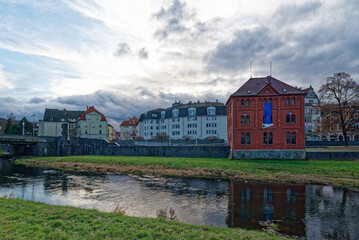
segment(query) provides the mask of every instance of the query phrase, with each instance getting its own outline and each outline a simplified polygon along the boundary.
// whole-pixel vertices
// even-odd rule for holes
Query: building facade
[[[309,88],[302,90],[306,94],[304,99],[305,103],[305,127],[306,141],[320,141],[321,139],[321,123],[322,119],[320,109],[320,103],[319,99],[311,85]]]
[[[226,107],[223,103],[215,102],[190,102],[186,104],[176,101],[170,108],[162,109],[155,109],[142,114],[140,115],[139,124],[140,136],[145,139],[154,139],[158,136],[167,136],[171,139],[181,139],[185,138],[190,139],[205,139],[209,137],[223,139],[227,140],[227,111]]]
[[[81,111],[69,111],[65,109],[61,110],[55,109],[45,109],[43,120],[39,120],[39,136],[48,136],[57,137],[61,136],[68,137],[77,137],[77,123],[81,115],[85,112]]]
[[[135,138],[137,136],[139,136],[139,127],[138,129],[139,122],[138,118],[134,117],[130,119],[122,122],[120,125],[120,140],[127,140]]]
[[[81,114],[80,119],[77,124],[78,131],[78,135],[77,136],[81,138],[103,139],[108,139],[108,125],[106,117],[96,109],[95,109],[93,105],[92,107],[87,107],[87,110]]]
[[[108,140],[112,142],[113,141],[117,140],[118,138],[117,134],[115,129],[112,125],[108,124]]]
[[[293,87],[270,76],[261,78],[251,78],[233,94],[229,98],[227,102],[228,138],[228,142],[231,148],[231,158],[260,158],[264,159],[275,158],[305,158],[305,138],[304,101],[305,93],[299,89]]]

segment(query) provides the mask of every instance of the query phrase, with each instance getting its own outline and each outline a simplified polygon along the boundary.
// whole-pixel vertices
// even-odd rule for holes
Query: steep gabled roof
[[[80,119],[82,120],[86,120],[86,116],[88,113],[95,112],[101,115],[101,121],[107,121],[105,117],[105,116],[92,106],[93,107],[87,108],[87,110],[81,114]]]
[[[68,119],[78,119],[81,115],[84,112],[82,111],[69,111],[65,109],[63,110],[54,109],[50,109],[46,108],[44,113],[44,117],[43,120],[46,121],[60,122],[62,118],[63,119],[66,121],[68,121]]]
[[[263,89],[268,85],[270,85],[279,95],[298,94],[304,94],[302,90],[298,89],[270,76],[266,76],[268,77],[256,78],[251,78],[239,88],[236,92],[231,95],[231,97],[250,96],[254,96],[258,95],[261,91]]]
[[[135,117],[134,117],[130,119],[122,122],[120,126],[137,126],[139,124],[139,120]]]

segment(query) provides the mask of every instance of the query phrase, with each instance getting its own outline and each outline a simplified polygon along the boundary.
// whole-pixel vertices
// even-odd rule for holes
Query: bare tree
[[[321,86],[319,92],[321,95],[321,110],[323,114],[323,117],[326,117],[327,121],[323,121],[324,124],[332,125],[333,128],[339,124],[339,126],[343,134],[345,145],[348,145],[348,133],[354,130],[355,124],[359,121],[357,116],[359,109],[359,84],[352,79],[350,74],[344,72],[334,73],[334,75],[327,78],[327,83]]]

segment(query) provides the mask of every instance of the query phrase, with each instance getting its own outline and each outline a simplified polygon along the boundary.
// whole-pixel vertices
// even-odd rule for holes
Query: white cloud
[[[14,87],[13,81],[15,77],[11,74],[7,72],[4,70],[2,65],[0,63],[0,89],[13,89]]]

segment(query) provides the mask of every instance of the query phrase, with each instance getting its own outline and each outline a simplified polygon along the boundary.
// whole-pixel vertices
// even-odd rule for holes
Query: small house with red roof
[[[138,118],[134,117],[124,121],[120,124],[120,140],[127,140],[132,139],[137,136],[139,135],[138,132],[138,128],[139,122]]]
[[[103,139],[108,139],[108,126],[106,117],[94,107],[95,106],[89,107],[87,105],[87,110],[81,114],[80,118],[78,122],[78,137],[82,138]]]
[[[300,159],[305,157],[305,134],[304,111],[304,98],[306,94],[301,90],[270,76],[259,78],[251,78],[234,93],[229,98],[227,102],[227,126],[228,142],[231,147],[231,158],[252,158],[259,159],[288,158]]]

